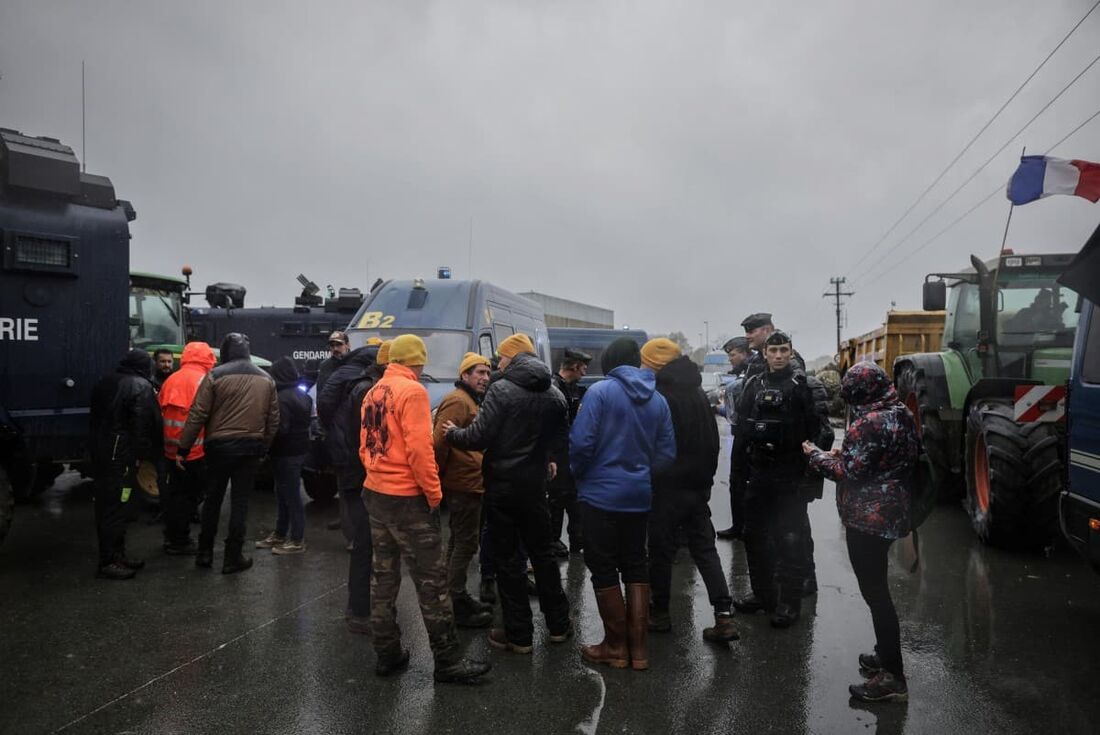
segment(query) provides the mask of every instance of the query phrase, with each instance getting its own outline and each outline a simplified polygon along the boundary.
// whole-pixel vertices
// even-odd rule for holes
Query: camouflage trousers
[[[448,589],[446,552],[442,539],[439,512],[430,510],[423,496],[393,496],[369,491],[365,493],[373,544],[373,569],[371,579],[371,625],[374,647],[379,656],[394,656],[401,650],[401,631],[397,621],[396,602],[401,582],[401,559],[405,559],[418,597],[421,613],[435,661],[439,663],[452,663],[461,656]]]

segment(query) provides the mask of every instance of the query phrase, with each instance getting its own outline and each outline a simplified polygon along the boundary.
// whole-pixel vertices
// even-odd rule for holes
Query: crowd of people
[[[824,477],[838,482],[837,503],[859,588],[872,613],[877,646],[857,659],[866,680],[849,687],[853,696],[872,702],[907,698],[898,621],[885,575],[889,544],[909,532],[909,484],[920,450],[915,421],[880,368],[866,363],[848,369],[841,388],[854,417],[838,449],[828,415],[826,394],[768,313],[744,319],[745,335],[725,343],[731,366],[728,419],[733,436],[730,477],[731,527],[716,533],[711,521],[710,496],[721,448],[718,427],[695,364],[669,339],[616,339],[600,355],[601,381],[581,387],[593,356],[568,348],[556,373],[540,359],[529,337],[517,333],[500,342],[493,360],[471,351],[462,358],[454,388],[433,411],[421,375],[428,356],[424,341],[409,333],[351,350],[342,331],[330,336],[333,354],[317,376],[315,414],[336,479],[349,555],[347,627],[372,639],[378,676],[394,675],[410,662],[397,622],[396,603],[405,559],[434,657],[436,682],[480,682],[491,666],[464,656],[457,628],[485,628],[492,648],[530,655],[535,639],[530,596],[537,597],[550,645],[564,644],[576,635],[557,560],[583,553],[604,630],[602,641],[580,647],[581,658],[590,663],[644,671],[650,666],[648,635],[671,631],[671,569],[678,547],[687,546],[715,613],[702,638],[721,647],[740,638],[733,612],[768,614],[773,628],[786,629],[800,621],[803,599],[818,591],[807,503],[822,495]],[[283,357],[267,372],[252,365],[247,336],[230,333],[222,345],[219,366],[209,345],[188,343],[174,373],[171,362],[135,349],[94,388],[92,416],[100,577],[128,580],[144,565],[126,554],[125,531],[132,490],[149,467],[159,467],[165,554],[194,555],[197,568],[211,568],[223,499],[230,494],[230,515],[221,566],[225,575],[250,569],[253,560],[245,555],[247,503],[262,459],[269,456],[278,503],[274,529],[254,544],[279,556],[306,551],[300,481],[314,407],[293,361]],[[752,594],[734,600],[716,548],[716,537],[743,540]],[[475,557],[480,558],[480,593],[473,597],[467,574]],[[188,530],[201,505],[201,529],[196,542]],[[439,507],[446,504],[449,532],[444,539]],[[492,627],[499,601],[501,626]]]

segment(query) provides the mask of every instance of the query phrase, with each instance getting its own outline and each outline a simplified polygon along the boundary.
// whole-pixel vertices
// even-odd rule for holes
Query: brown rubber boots
[[[631,663],[631,667],[635,670],[645,670],[649,668],[647,646],[649,610],[650,606],[650,584],[626,584],[627,632]]]
[[[596,597],[598,608],[605,630],[604,640],[600,644],[581,646],[582,657],[586,662],[609,665],[614,668],[626,668],[630,660],[630,655],[627,643],[627,614],[621,587],[617,586],[596,590]],[[646,607],[642,608],[642,624],[644,629],[646,622],[647,600]]]

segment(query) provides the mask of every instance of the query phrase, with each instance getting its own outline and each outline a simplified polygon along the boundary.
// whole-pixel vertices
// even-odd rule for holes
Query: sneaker
[[[891,701],[904,702],[908,700],[907,683],[904,677],[897,677],[888,671],[880,671],[864,683],[850,685],[849,690],[852,697],[858,700],[866,702],[878,702]]]
[[[716,614],[714,626],[703,629],[703,640],[716,643],[727,643],[732,641],[739,640],[740,636],[733,622],[732,614],[727,612]]]
[[[136,571],[142,570],[146,565],[144,560],[136,559],[125,556],[125,554],[120,554],[115,557],[114,563],[119,564],[128,569]]]
[[[110,563],[99,567],[96,574],[97,578],[116,580],[127,580],[136,576],[136,570],[129,568],[116,561]]]
[[[345,619],[346,624],[349,632],[359,635],[371,636],[371,629],[369,617],[361,617],[348,614]]]
[[[255,548],[260,549],[272,549],[283,544],[287,541],[286,537],[271,532],[264,538],[255,542]]]
[[[672,628],[670,612],[667,608],[659,608],[651,606],[648,618],[648,629],[653,632],[670,632]]]
[[[762,600],[755,595],[750,595],[746,597],[734,600],[733,604],[734,608],[740,612],[751,614],[762,611],[766,613],[774,612],[775,608],[774,602],[770,604]]]
[[[523,645],[514,643],[508,640],[504,628],[493,628],[489,633],[487,638],[488,642],[492,647],[523,655],[531,654],[533,648],[532,644]]]
[[[481,580],[479,591],[479,597],[482,602],[491,605],[495,604],[497,600],[495,580],[491,578]]]
[[[272,553],[278,555],[285,555],[300,554],[306,552],[306,546],[304,541],[298,541],[288,540],[277,546],[271,548]]]
[[[476,661],[464,658],[452,664],[436,665],[433,676],[434,680],[439,683],[449,683],[470,684],[479,683],[480,678],[491,670],[491,664],[487,662]]]
[[[375,666],[375,672],[376,676],[383,677],[389,676],[406,668],[409,664],[410,656],[408,649],[400,649],[398,652],[390,655],[380,655]]]
[[[882,665],[877,653],[861,653],[858,657],[860,671],[867,679],[883,670]]]
[[[198,553],[198,548],[193,540],[189,539],[184,543],[171,543],[167,542],[163,544],[163,551],[168,555],[178,556],[195,555]]]
[[[553,644],[558,644],[566,642],[573,637],[575,630],[571,620],[565,630],[559,633],[550,632],[548,638],[549,642]]]

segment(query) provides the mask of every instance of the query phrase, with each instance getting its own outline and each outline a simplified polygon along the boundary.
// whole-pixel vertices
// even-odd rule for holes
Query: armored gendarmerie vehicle
[[[0,127],[0,371],[0,540],[5,534],[12,517],[13,498],[28,498],[50,485],[65,463],[81,464],[86,458],[90,394],[95,381],[113,368],[129,346],[152,349],[160,345],[177,345],[183,342],[183,280],[130,272],[130,235],[128,225],[137,216],[129,202],[117,198],[109,178],[82,172],[72,149],[53,138],[29,136]]]
[[[297,278],[304,288],[292,307],[244,307],[246,288],[238,284],[218,283],[208,285],[204,291],[208,307],[194,306],[189,308],[188,337],[217,346],[224,335],[230,332],[241,332],[249,335],[253,352],[273,361],[283,356],[294,358],[309,383],[314,380],[320,362],[329,356],[328,337],[334,330],[344,330],[363,302],[363,294],[356,288],[335,290],[329,285],[327,298],[321,297],[319,287],[302,274]]]

